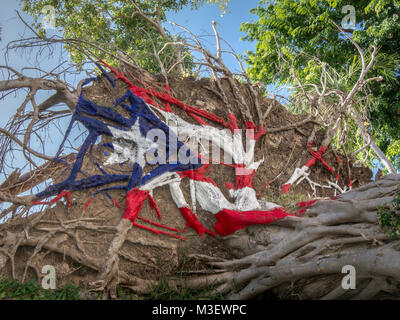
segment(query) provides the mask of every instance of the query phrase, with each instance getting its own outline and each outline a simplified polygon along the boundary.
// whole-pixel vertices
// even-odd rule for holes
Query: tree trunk
[[[365,127],[363,122],[359,115],[354,110],[353,115],[355,120],[360,130],[364,140],[365,144],[369,143],[376,154],[379,158],[381,162],[389,172],[389,173],[393,174],[397,173],[397,172],[393,165],[383,152],[378,146],[375,142],[373,137],[370,135]]]

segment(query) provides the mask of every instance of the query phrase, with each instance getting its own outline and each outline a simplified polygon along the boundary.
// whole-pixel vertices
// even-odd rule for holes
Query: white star
[[[138,121],[132,126],[130,131],[126,131],[120,130],[110,126],[108,127],[113,135],[112,141],[113,140],[114,151],[109,157],[105,163],[107,165],[129,161],[133,163],[137,163],[143,168],[146,164],[145,153],[157,147],[158,144],[147,138],[142,136],[140,130]]]

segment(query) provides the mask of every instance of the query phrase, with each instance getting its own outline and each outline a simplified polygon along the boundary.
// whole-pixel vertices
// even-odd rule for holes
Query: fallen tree
[[[273,289],[276,295],[287,298],[328,299],[344,298],[369,299],[383,297],[398,297],[399,292],[400,242],[389,235],[379,226],[378,207],[392,208],[390,204],[399,192],[400,175],[387,175],[382,179],[346,193],[333,200],[320,200],[314,204],[300,217],[288,217],[267,226],[253,226],[242,232],[221,239],[227,247],[246,256],[236,259],[220,259],[218,255],[190,254],[189,259],[202,262],[200,270],[187,270],[189,276],[175,280],[170,277],[168,281],[171,287],[185,286],[197,289],[213,286],[217,292],[233,299],[249,299]],[[157,269],[151,255],[155,249],[165,251],[161,255],[171,268],[175,263],[169,259],[176,255],[176,242],[148,238],[133,230],[130,220],[122,219],[116,224],[104,223],[104,218],[84,217],[73,219],[64,205],[34,214],[30,218],[20,219],[1,226],[0,270],[10,270],[13,277],[20,275],[22,281],[26,280],[27,272],[34,270],[39,279],[44,276],[39,268],[50,261],[60,270],[63,265],[65,277],[84,267],[86,271],[82,273],[86,283],[91,279],[90,288],[109,292],[112,298],[117,298],[116,289],[118,284],[142,294],[149,293],[160,279],[140,270],[141,277],[137,277],[138,265],[145,265],[150,269]],[[356,269],[356,288],[347,291],[342,285],[342,268],[349,265]],[[104,239],[104,248],[98,253],[93,248],[94,243],[87,239],[90,233],[96,239]],[[146,249],[144,259],[130,255],[138,244]],[[77,213],[79,208],[73,208]]]
[[[184,286],[198,289],[211,286],[213,290],[229,298],[248,299],[272,290],[279,296],[309,298],[374,298],[385,292],[398,296],[398,241],[393,240],[379,225],[387,226],[378,215],[379,208],[387,206],[395,218],[399,209],[390,204],[397,196],[400,176],[391,174],[373,183],[364,185],[368,178],[355,174],[351,156],[332,148],[331,142],[335,135],[343,136],[358,92],[371,80],[365,77],[374,63],[376,47],[367,63],[361,49],[362,68],[359,78],[348,93],[328,86],[330,76],[326,67],[322,69],[320,89],[314,84],[309,91],[300,81],[301,94],[298,100],[307,100],[311,107],[308,115],[293,116],[275,100],[265,98],[257,87],[250,82],[243,69],[242,82],[225,66],[221,56],[220,39],[214,24],[214,31],[218,47],[216,56],[202,47],[199,39],[189,32],[192,42],[167,44],[184,45],[203,54],[204,59],[198,62],[199,68],[208,67],[213,79],[173,78],[166,71],[158,78],[149,74],[133,63],[120,59],[123,73],[101,61],[111,72],[104,72],[91,87],[82,87],[90,82],[82,82],[77,89],[71,89],[56,75],[47,72],[40,80],[29,78],[9,67],[13,79],[0,83],[0,90],[5,92],[22,87],[31,89],[7,129],[1,131],[4,143],[3,158],[18,144],[27,161],[34,166],[33,170],[20,176],[15,170],[0,187],[0,200],[11,203],[0,215],[7,219],[0,227],[0,271],[24,281],[32,277],[43,278],[41,267],[48,264],[56,266],[58,277],[64,281],[79,281],[89,292],[100,291],[107,297],[116,298],[118,284],[145,295],[167,275],[169,285],[175,289]],[[138,150],[150,144],[141,135],[143,131],[107,129],[111,121],[134,128],[136,111],[138,107],[162,128],[161,117],[173,118],[191,130],[193,136],[220,136],[224,126],[234,132],[242,126],[253,130],[250,140],[254,143],[250,153],[244,152],[243,141],[217,144],[219,148],[232,154],[243,149],[244,157],[235,160],[235,166],[212,165],[209,173],[181,169],[156,183],[146,182],[134,189],[128,187],[138,179],[136,163],[146,166]],[[55,157],[40,153],[31,148],[29,142],[35,130],[61,114],[51,110],[61,100],[70,108],[61,115],[73,113],[72,121],[80,121],[87,125],[88,137],[75,154],[59,158],[68,133]],[[299,193],[303,198],[293,207],[283,208],[282,204],[256,198],[264,186],[277,198],[280,193]],[[179,253],[182,247],[189,248],[189,258],[193,263],[186,278],[172,279],[173,272],[182,257]],[[342,268],[349,265],[356,269],[356,289],[345,291],[340,280]],[[128,148],[128,158],[124,152],[114,155],[118,161],[110,162],[111,157],[104,152],[104,147],[122,148],[130,140],[137,144]],[[56,96],[39,105],[34,101],[37,89],[57,91]],[[34,195],[20,196],[23,192],[49,179],[53,180],[44,190]],[[132,157],[130,175],[108,174],[110,170],[117,171]],[[77,40],[37,38],[33,43],[70,42],[78,47]],[[236,172],[236,186],[218,187],[234,176]],[[157,211],[164,224],[151,221],[153,209]],[[30,121],[21,141],[18,137],[26,120]],[[181,233],[185,221],[195,232]],[[33,156],[48,162],[38,165],[33,161]],[[238,175],[237,168],[248,169],[250,173]],[[265,153],[271,160],[266,164],[260,160]],[[216,126],[207,126],[203,119],[216,122]],[[178,107],[177,116],[169,110],[170,106]],[[39,210],[31,211],[37,205],[50,205]],[[51,196],[57,196],[48,202],[42,200]],[[199,239],[197,234],[210,234]],[[194,119],[202,125],[192,125]],[[184,198],[193,200],[190,206]],[[34,111],[27,109],[28,101]],[[215,237],[212,226],[220,236]],[[94,143],[100,136],[101,144]],[[138,220],[151,226],[138,224]]]

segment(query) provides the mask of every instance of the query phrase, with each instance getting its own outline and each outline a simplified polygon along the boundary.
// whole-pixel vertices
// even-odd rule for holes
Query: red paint
[[[227,115],[228,119],[228,128],[232,131],[230,132],[234,133],[234,131],[239,129],[237,119],[235,115],[231,113],[230,113]]]
[[[178,235],[167,232],[161,230],[157,230],[146,226],[140,225],[134,222],[132,222],[133,225],[137,227],[145,230],[150,231],[158,235],[160,235],[162,234],[177,238],[184,240],[186,240],[187,239]]]
[[[151,96],[162,100],[167,103],[173,104],[184,110],[188,113],[195,114],[202,117],[212,121],[218,123],[227,128],[229,128],[229,124],[222,118],[208,112],[202,109],[196,108],[192,106],[185,104],[177,99],[166,93],[161,92],[157,91],[152,88],[148,89],[139,87],[134,84],[121,73],[100,59],[99,62],[100,62],[111,70],[115,75],[116,73],[116,78],[121,80],[128,84],[129,87],[132,92],[142,98],[146,102],[151,104],[167,112],[167,110],[157,105],[150,97]]]
[[[143,206],[143,202],[147,199],[148,195],[148,191],[139,190],[138,188],[135,188],[128,193],[126,197],[126,206],[123,218],[126,219],[131,220],[129,221],[134,222],[138,216]]]
[[[276,208],[269,211],[247,211],[241,212],[232,210],[224,209],[215,216],[217,220],[214,226],[215,231],[222,236],[226,236],[231,234],[239,230],[247,227],[251,225],[260,224],[267,224],[284,218],[292,214],[287,213],[283,208]]]
[[[213,184],[214,186],[218,186],[217,185],[212,179],[205,176],[206,171],[208,170],[209,164],[206,164],[204,165],[198,169],[185,171],[183,172],[178,172],[178,173],[182,179],[186,177],[187,177],[192,180],[199,181],[207,182]]]
[[[55,203],[64,197],[67,197],[67,204],[68,208],[70,207],[71,203],[71,192],[69,192],[65,190],[62,190],[60,194],[51,200],[46,202],[36,201],[31,202],[35,205],[44,204],[53,204]]]
[[[235,189],[235,186],[231,183],[225,183],[226,188],[229,189]]]
[[[255,173],[254,169],[253,172],[251,174],[247,175],[237,175],[236,178],[236,189],[241,189],[245,187],[248,187],[253,188],[252,185],[252,181]]]
[[[128,193],[126,197],[126,206],[123,218],[131,221],[134,226],[150,231],[159,235],[162,234],[168,235],[180,239],[187,240],[180,236],[166,232],[161,230],[157,230],[146,226],[140,225],[136,223],[136,219],[139,219],[160,227],[170,230],[181,232],[181,230],[173,228],[168,227],[157,223],[144,218],[138,217],[142,209],[144,201],[149,198],[151,208],[156,210],[160,219],[161,215],[153,199],[149,194],[148,190],[139,190],[137,187]]]
[[[287,184],[283,185],[283,186],[281,190],[281,194],[285,194],[289,192],[291,185],[292,184]]]
[[[154,199],[151,195],[148,195],[149,199],[149,201],[151,209],[155,210],[158,216],[158,218],[160,221],[162,217],[158,207]]]
[[[256,170],[251,169],[247,169],[244,164],[239,164],[235,166],[236,168],[236,189],[241,189],[245,187],[248,187],[253,188],[252,183],[253,178],[255,174]]]
[[[187,114],[194,118],[197,121],[201,124],[208,126],[210,125],[198,116],[194,114],[191,112],[187,112]],[[171,111],[172,113],[172,110]]]
[[[111,199],[116,206],[120,209],[122,210],[122,207],[121,206],[115,199],[111,198]]]
[[[265,135],[268,132],[262,127],[264,126],[260,125],[259,126],[255,134],[253,133],[255,132],[250,130],[256,130],[256,126],[253,122],[249,121],[246,121],[245,123],[247,131],[248,138],[252,140],[258,141],[261,137]]]
[[[265,129],[264,129],[262,125],[259,125],[258,130],[255,135],[254,138],[257,141],[263,136],[268,133],[267,132]]]
[[[247,187],[253,188],[252,183],[253,178],[255,174],[256,170],[251,169],[247,169],[244,164],[238,164],[234,166],[236,170],[236,175],[235,180],[236,178],[235,186],[231,183],[225,183],[225,186],[229,189],[233,189],[237,190],[242,188]]]
[[[318,152],[314,152],[311,147],[312,147],[312,142],[308,143],[308,147],[309,151],[313,157],[309,162],[307,162],[306,166],[309,167],[313,166],[316,162],[317,160],[321,162],[328,170],[329,171],[333,174],[335,173],[334,169],[329,166],[323,159],[322,156],[325,152],[327,148],[326,146],[322,146],[319,150]]]
[[[173,111],[170,105],[170,103],[167,103],[166,106],[166,110],[167,112],[171,112]],[[165,84],[165,88],[168,94],[171,94],[170,88],[168,84]]]
[[[297,206],[306,208],[309,207],[318,201],[318,199],[315,200],[314,200],[303,202],[299,202],[298,201]]]
[[[136,218],[146,222],[159,227],[172,231],[177,232],[183,232],[185,231],[175,228],[166,226],[152,221],[142,217],[140,217]]]
[[[260,191],[260,190],[266,187],[270,184],[274,182],[276,179],[273,179],[271,180],[258,188],[258,195]]]
[[[213,232],[204,227],[200,221],[198,219],[197,215],[193,213],[191,209],[187,207],[178,208],[185,219],[186,220],[186,224],[185,228],[189,228],[190,227],[194,229],[200,237],[204,235],[204,232],[213,236],[217,236]]]
[[[255,130],[256,129],[256,125],[251,121],[245,121],[246,130],[247,129],[251,129]]]
[[[93,197],[91,197],[86,203],[84,207],[84,211],[86,211],[89,205],[93,199]]]

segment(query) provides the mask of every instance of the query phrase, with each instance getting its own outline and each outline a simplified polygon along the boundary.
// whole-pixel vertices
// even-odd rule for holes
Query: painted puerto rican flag
[[[66,196],[69,204],[71,191],[97,188],[85,205],[85,211],[92,200],[100,193],[106,194],[118,207],[123,208],[107,192],[114,190],[120,190],[126,194],[125,212],[123,218],[128,219],[136,226],[158,234],[164,234],[183,239],[179,234],[182,230],[170,227],[139,217],[144,201],[148,201],[161,221],[161,213],[151,194],[158,188],[168,184],[174,202],[186,221],[186,227],[192,228],[200,235],[208,234],[225,236],[250,225],[259,224],[266,224],[291,215],[282,207],[257,199],[256,192],[252,185],[252,179],[263,159],[254,160],[255,143],[266,133],[262,126],[257,127],[251,122],[246,122],[247,143],[245,149],[235,115],[229,114],[226,120],[200,109],[185,104],[165,93],[136,86],[130,80],[102,61],[100,62],[108,68],[121,80],[129,85],[129,89],[124,96],[116,100],[115,105],[123,108],[128,116],[123,116],[112,108],[97,105],[81,95],[56,157],[57,162],[60,154],[75,122],[79,122],[86,127],[88,134],[78,152],[67,179],[60,183],[52,185],[36,195],[38,199],[34,204],[51,204]],[[227,199],[213,180],[207,176],[208,161],[193,151],[178,137],[189,137],[196,142],[207,141],[216,145],[232,158],[232,163],[225,163],[236,169],[236,184],[225,183],[234,202]],[[92,149],[100,136],[109,136],[112,142],[103,144],[106,161],[102,164],[96,163],[102,174],[92,175],[78,180],[78,173],[82,172],[83,160]],[[204,227],[196,216],[197,204],[203,210],[215,215],[216,221],[213,232]],[[189,179],[191,200],[189,205],[181,189],[181,179]],[[185,111],[197,124],[187,122],[174,113],[171,106],[175,106]],[[129,170],[117,170],[113,164],[128,164]],[[140,220],[163,229],[156,229],[139,224]],[[116,82],[98,65],[114,86]],[[38,201],[52,196],[56,198],[48,201]],[[85,86],[96,78],[90,78],[85,81]],[[217,124],[225,129],[216,128],[212,123]],[[147,166],[151,166],[151,171],[145,170]],[[118,186],[107,186],[118,182]],[[155,98],[165,104],[157,103]]]

